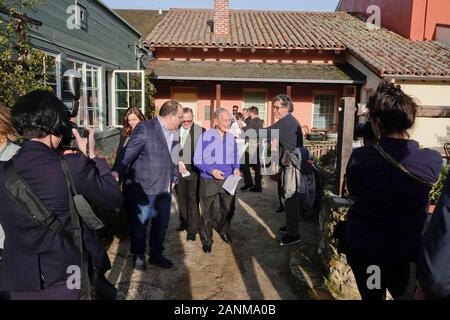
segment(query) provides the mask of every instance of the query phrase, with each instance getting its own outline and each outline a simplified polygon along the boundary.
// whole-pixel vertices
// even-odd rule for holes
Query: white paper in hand
[[[190,176],[191,175],[189,171],[187,171],[181,175],[183,176],[181,177],[185,178]],[[179,162],[179,166],[186,170],[186,168],[185,164],[181,161]]]
[[[236,189],[241,179],[241,177],[240,177],[232,175],[225,180],[223,187],[226,191],[232,195],[235,195]]]

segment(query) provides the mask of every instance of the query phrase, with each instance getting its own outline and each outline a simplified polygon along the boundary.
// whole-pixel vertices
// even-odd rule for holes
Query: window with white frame
[[[328,129],[332,128],[334,121],[336,106],[336,97],[333,95],[314,95],[313,118],[313,128],[324,129]]]
[[[79,71],[82,77],[81,95],[78,116],[78,126],[91,127],[97,128],[102,126],[100,116],[101,111],[100,94],[100,76],[99,67],[82,62],[74,61],[69,61],[69,67]]]
[[[100,114],[99,91],[99,75],[98,68],[91,66],[86,66],[86,91],[87,103],[86,107],[87,115],[89,126],[100,127]]]
[[[118,127],[122,126],[123,119],[128,108],[133,107],[139,108],[145,115],[144,100],[145,96],[144,87],[145,80],[143,71],[114,71],[114,86],[113,109],[113,125]]]
[[[44,84],[50,87],[56,96],[61,97],[61,92],[60,87],[61,83],[60,68],[60,60],[59,55],[56,55],[45,52],[45,56],[43,59],[43,72],[46,76]]]

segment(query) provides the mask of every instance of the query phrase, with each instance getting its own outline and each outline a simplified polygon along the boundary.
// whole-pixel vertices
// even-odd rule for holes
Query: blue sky
[[[268,10],[293,10],[316,11],[334,11],[339,0],[230,0],[230,5],[232,9],[245,9]],[[175,8],[212,8],[214,0],[103,0],[106,4],[112,8],[121,9],[156,9],[160,8],[164,9]]]

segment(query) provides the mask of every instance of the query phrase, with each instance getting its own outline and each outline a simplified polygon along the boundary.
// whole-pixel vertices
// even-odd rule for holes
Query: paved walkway
[[[121,299],[193,299],[197,300],[212,299],[298,299],[302,297],[289,268],[290,251],[296,248],[282,248],[275,242],[276,230],[284,224],[284,214],[274,212],[278,205],[275,182],[265,177],[263,194],[248,193],[238,193],[236,213],[232,223],[233,246],[229,246],[222,241],[215,232],[214,237],[215,241],[211,255],[202,252],[200,239],[195,242],[186,242],[186,232],[178,233],[176,229],[179,222],[176,205],[172,209],[171,217],[166,244],[165,255],[174,262],[174,268],[165,270],[150,264],[146,272],[133,272],[132,261],[129,251],[129,241],[114,240],[108,251],[113,267],[108,278],[119,287],[119,295]]]

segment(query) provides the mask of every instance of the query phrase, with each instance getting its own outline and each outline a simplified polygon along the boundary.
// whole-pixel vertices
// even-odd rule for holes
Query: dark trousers
[[[245,186],[251,187],[255,186],[253,187],[260,189],[262,188],[262,183],[261,168],[259,163],[257,164],[250,164],[252,165],[246,164],[242,165],[241,167],[243,174]],[[253,168],[255,172],[255,182],[254,184],[250,169]]]
[[[286,199],[284,205],[286,218],[287,234],[294,237],[299,236],[299,230],[301,215],[301,202],[304,198],[304,195],[296,193],[290,198]]]
[[[199,231],[200,224],[199,201],[198,195],[199,181],[199,177],[196,173],[191,173],[191,176],[181,179],[179,183],[175,189],[178,201],[181,225],[186,226],[187,232],[194,235]]]
[[[217,231],[222,234],[227,234],[229,233],[231,221],[235,211],[235,196],[233,196],[228,193],[222,188],[224,181],[213,180],[213,179],[200,178],[200,190],[199,188],[201,209],[200,213],[201,219],[200,237],[203,244],[212,245],[213,241],[212,239],[213,233],[214,203],[218,198],[220,202],[220,220],[216,228]]]
[[[386,300],[386,290],[390,290],[389,291],[395,300],[404,294],[408,287],[410,276],[410,261],[406,260],[402,261],[389,263],[376,261],[372,261],[349,254],[347,256],[347,260],[354,274],[360,294],[363,300]],[[380,269],[380,289],[370,289],[367,284],[368,280],[375,272],[367,269],[371,266],[378,266]]]
[[[161,256],[164,249],[163,245],[166,235],[169,221],[171,204],[171,193],[162,193],[158,195],[150,196],[125,189],[124,192],[130,229],[131,254],[141,255],[145,253],[146,243],[146,234],[148,223],[151,219],[150,239],[149,241],[150,253],[151,256]]]
[[[259,153],[259,152],[258,148],[255,155],[251,156],[249,152],[247,150],[244,154],[244,159],[245,163],[241,165],[241,169],[242,169],[245,186],[251,187],[255,187],[261,189],[262,187],[261,165],[258,157]],[[253,168],[255,172],[255,182],[254,184],[250,169]]]
[[[280,208],[284,208],[283,199],[282,201],[283,195],[283,193],[281,179],[280,174],[278,175],[277,186],[277,190],[278,196],[280,207]]]

